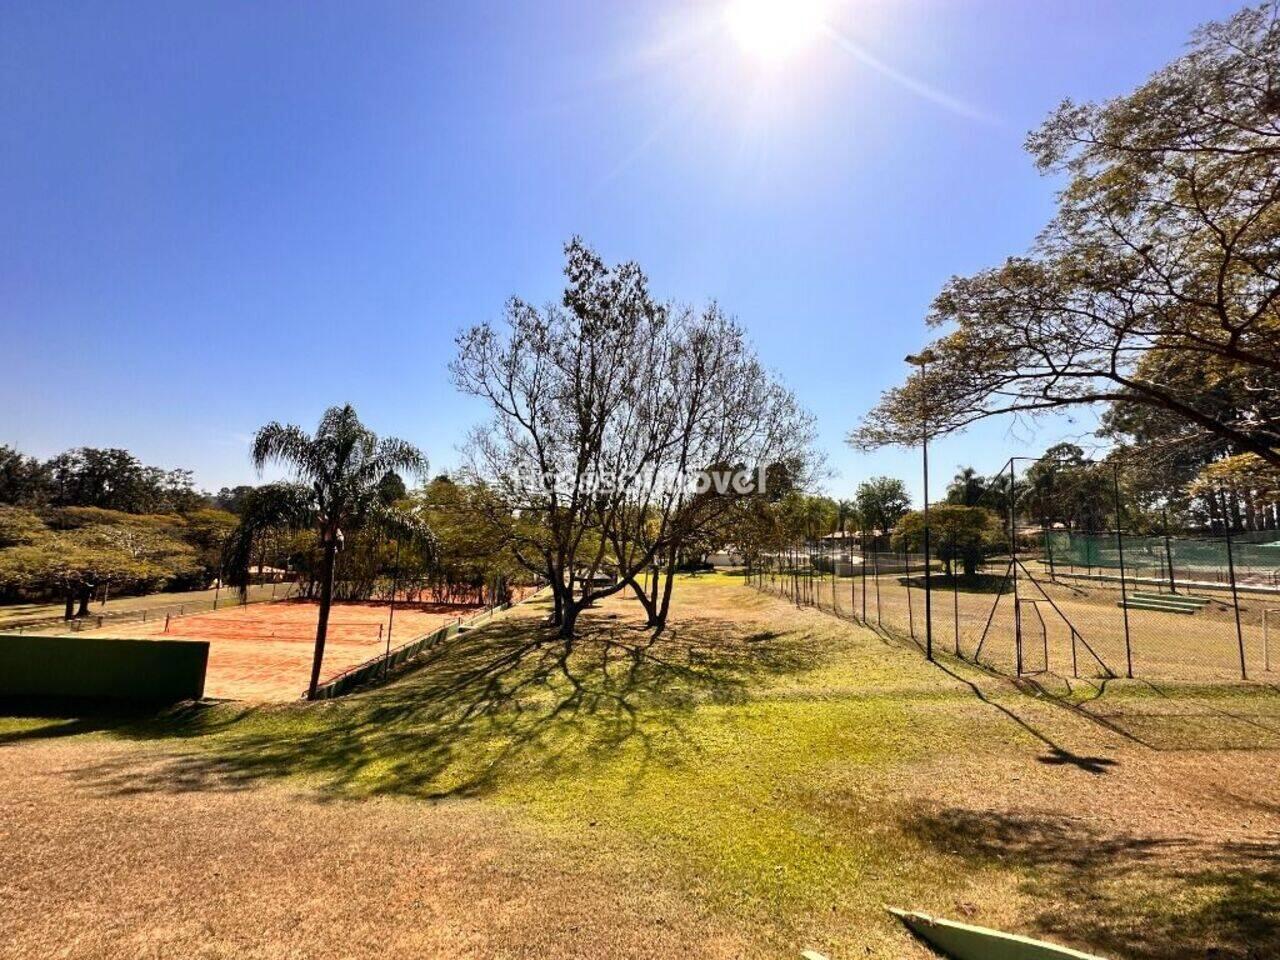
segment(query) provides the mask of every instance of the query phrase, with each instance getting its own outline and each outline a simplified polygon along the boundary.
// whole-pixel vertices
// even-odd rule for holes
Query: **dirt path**
[[[471,801],[432,805],[392,799],[319,802],[302,792],[268,784],[245,789],[159,790],[141,787],[165,757],[150,746],[80,737],[13,743],[0,748],[0,952],[5,960],[61,958],[192,958],[583,957],[724,957],[750,955],[748,949],[690,904],[676,898],[652,872],[613,868],[607,876],[584,857],[567,858],[551,841],[500,812]]]

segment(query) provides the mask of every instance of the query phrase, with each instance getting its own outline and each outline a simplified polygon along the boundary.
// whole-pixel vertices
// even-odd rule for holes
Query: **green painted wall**
[[[101,699],[169,703],[202,697],[203,693],[209,646],[207,642],[100,638],[85,636],[0,635],[0,697]]]

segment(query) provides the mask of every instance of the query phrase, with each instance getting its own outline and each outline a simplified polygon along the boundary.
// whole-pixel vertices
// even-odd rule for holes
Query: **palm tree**
[[[388,505],[383,494],[388,477],[399,472],[422,476],[428,467],[425,456],[413,445],[395,438],[380,438],[363,424],[350,404],[326,410],[313,436],[295,425],[270,422],[256,433],[250,458],[260,472],[268,463],[280,464],[291,472],[293,481],[260,486],[246,502],[241,521],[228,546],[227,566],[231,582],[243,592],[247,588],[250,562],[255,541],[268,529],[314,529],[318,534],[322,550],[320,605],[308,699],[314,699],[318,687],[333,593],[336,559],[344,539],[344,531],[372,524],[398,533],[430,537],[414,516]]]
[[[954,476],[947,490],[947,498],[948,502],[966,506],[978,506],[989,489],[988,481],[972,467],[962,467]]]
[[[840,534],[842,538],[846,535],[846,525],[851,521],[856,522],[858,518],[857,511],[857,507],[855,501],[851,499],[840,499],[837,505],[837,516]]]

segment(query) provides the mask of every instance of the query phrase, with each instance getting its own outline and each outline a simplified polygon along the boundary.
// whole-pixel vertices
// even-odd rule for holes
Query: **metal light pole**
[[[923,518],[924,530],[923,537],[925,576],[925,610],[926,656],[928,660],[933,661],[932,642],[931,592],[931,568],[928,477],[928,426],[927,385],[923,382],[927,369],[927,365],[937,359],[936,354],[929,348],[919,354],[908,355],[905,359],[907,363],[920,368],[922,381],[921,402],[922,431],[923,491]]]

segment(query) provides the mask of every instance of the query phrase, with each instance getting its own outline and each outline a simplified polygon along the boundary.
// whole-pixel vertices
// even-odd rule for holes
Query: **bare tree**
[[[462,333],[452,371],[458,387],[487,401],[494,417],[472,433],[468,447],[468,478],[492,491],[493,523],[504,525],[518,562],[549,580],[554,598],[553,618],[564,638],[572,638],[579,613],[597,600],[628,586],[641,595],[653,626],[664,624],[670,600],[670,573],[683,542],[724,514],[723,503],[751,494],[741,478],[784,462],[799,470],[812,430],[791,395],[769,377],[753,356],[740,329],[713,304],[700,312],[656,301],[640,268],[632,262],[610,267],[578,238],[566,245],[566,289],[561,303],[538,308],[515,298],[507,304],[504,328],[484,323]],[[732,480],[724,489],[690,490],[684,480],[718,467]],[[656,563],[669,570],[662,592],[643,593],[638,575]]]

